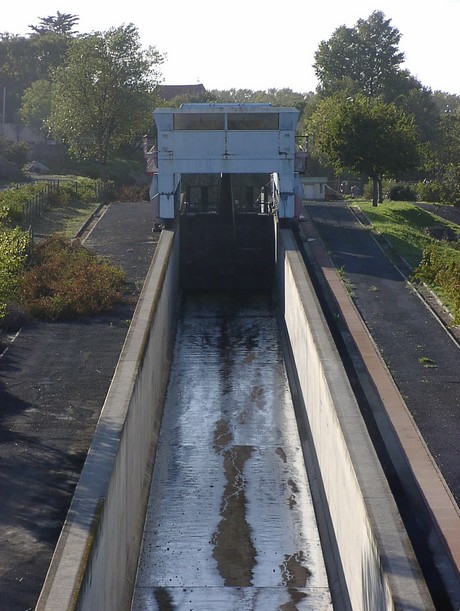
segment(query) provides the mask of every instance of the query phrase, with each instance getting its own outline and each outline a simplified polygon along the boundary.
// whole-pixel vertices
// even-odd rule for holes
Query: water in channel
[[[177,334],[156,459],[133,602],[131,611],[176,610],[226,611],[317,610],[332,609],[327,579],[274,311],[268,293],[189,294],[185,297]]]

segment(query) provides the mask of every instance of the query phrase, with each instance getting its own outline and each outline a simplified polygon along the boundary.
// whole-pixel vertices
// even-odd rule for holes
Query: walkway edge
[[[446,483],[424,441],[403,399],[367,328],[328,255],[309,215],[304,211],[304,220],[300,227],[308,243],[308,247],[319,266],[341,312],[345,322],[372,381],[380,397],[395,433],[405,454],[438,532],[444,544],[446,552],[451,559],[459,575],[460,573],[460,516],[459,509]]]

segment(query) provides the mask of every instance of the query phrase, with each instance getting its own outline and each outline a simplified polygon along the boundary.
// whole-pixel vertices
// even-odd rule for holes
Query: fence
[[[35,194],[32,200],[23,204],[22,215],[22,220],[21,224],[23,228],[33,227],[34,222],[51,206],[52,194],[58,193],[61,187],[60,180],[47,182],[39,192]],[[100,180],[94,182],[94,200],[96,201],[105,196],[107,189],[107,182]],[[78,197],[79,184],[76,180],[73,185],[74,197]],[[73,183],[65,182],[66,186]]]

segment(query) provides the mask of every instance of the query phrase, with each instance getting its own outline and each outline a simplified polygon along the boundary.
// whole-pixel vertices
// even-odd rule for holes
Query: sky
[[[460,79],[458,41],[460,22],[460,0],[420,0],[411,4],[406,0],[380,0],[376,3],[368,0],[290,0],[271,2],[264,0],[233,0],[227,3],[214,0],[131,0],[116,2],[99,2],[92,0],[23,0],[19,3],[9,2],[0,11],[0,32],[24,35],[31,32],[29,25],[38,25],[41,18],[63,13],[78,16],[77,32],[103,31],[131,23],[137,27],[143,47],[153,46],[167,58],[162,67],[163,84],[176,85],[202,83],[207,90],[245,89],[260,90],[288,88],[300,94],[316,90],[317,82],[313,67],[314,55],[321,41],[329,39],[337,28],[343,25],[353,27],[359,19],[366,19],[376,10],[382,11],[401,35],[399,50],[406,56],[403,66],[427,88],[460,95]]]

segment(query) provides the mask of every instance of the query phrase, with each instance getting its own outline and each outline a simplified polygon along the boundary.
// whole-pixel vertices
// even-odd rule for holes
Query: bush
[[[149,185],[132,185],[130,186],[124,186],[119,189],[119,200],[128,202],[142,201],[149,201]]]
[[[9,305],[15,300],[17,293],[19,281],[19,274],[23,269],[27,258],[29,243],[29,235],[16,228],[14,229],[4,229],[0,231],[0,321],[4,318],[7,312]]]
[[[110,263],[108,259],[99,257],[87,250],[77,241],[73,241],[57,236],[51,236],[35,248],[30,266],[20,281],[20,295],[21,305],[33,316],[47,320],[66,319],[97,314],[108,310],[116,303],[122,300],[125,276],[122,269]]]
[[[421,201],[430,202],[428,203],[442,202],[445,197],[445,189],[442,182],[437,180],[431,181],[425,181],[417,183],[416,188],[418,199]]]
[[[28,144],[20,141],[16,142],[12,142],[0,135],[0,180],[5,180],[9,181],[14,180],[23,180],[22,168],[28,158],[30,148]]]
[[[424,282],[431,287],[437,289],[441,294],[453,313],[455,322],[460,324],[460,253],[457,249],[451,248],[446,248],[434,242],[424,248],[421,264],[414,270],[414,275],[417,280]]]
[[[407,183],[395,183],[390,186],[388,191],[387,198],[392,201],[406,201],[413,202],[417,200],[417,195],[416,191],[413,186]]]
[[[4,158],[0,156],[0,181],[11,182],[24,180],[23,172],[13,164]]]
[[[35,196],[44,186],[37,183],[23,186],[14,186],[0,192],[0,217],[3,221],[20,222],[22,218],[23,209],[23,205],[33,200]]]
[[[29,157],[30,151],[30,145],[23,141],[18,141],[16,142],[12,142],[6,147],[5,154],[5,158],[11,163],[19,169],[21,169],[27,161]]]

